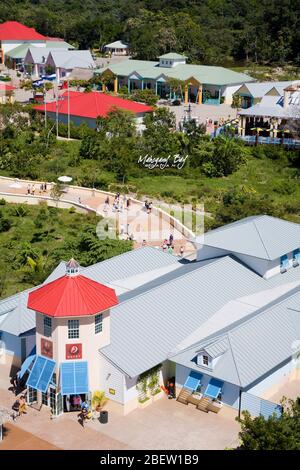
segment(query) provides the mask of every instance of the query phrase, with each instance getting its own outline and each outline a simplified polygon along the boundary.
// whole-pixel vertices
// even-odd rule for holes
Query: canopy
[[[89,392],[88,369],[88,365],[87,361],[72,361],[61,363],[61,395],[71,395],[84,394]]]
[[[213,399],[217,398],[222,388],[223,384],[223,382],[218,380],[214,378],[212,378],[208,384],[206,390],[205,389],[204,395]]]
[[[64,176],[60,176],[59,178],[58,176],[58,181],[62,182],[63,183],[68,183],[72,181],[72,177]]]
[[[195,371],[191,371],[189,375],[186,380],[185,385],[184,383],[184,388],[187,388],[191,390],[196,390],[203,376],[203,375]]]
[[[47,392],[56,364],[56,362],[43,356],[37,356],[34,363],[32,368],[28,379],[26,384],[27,386],[43,392]]]
[[[30,355],[26,358],[21,367],[20,371],[18,371],[17,375],[19,379],[23,379],[22,378],[25,374],[37,356],[34,354],[31,355]]]

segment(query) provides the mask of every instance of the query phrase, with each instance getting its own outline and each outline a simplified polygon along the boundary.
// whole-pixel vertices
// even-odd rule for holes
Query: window
[[[203,355],[202,357],[202,361],[203,365],[208,366],[209,364],[209,359],[207,355]]]
[[[52,318],[45,316],[44,317],[44,336],[49,337],[53,336],[52,335]]]
[[[70,339],[79,338],[79,320],[68,320],[68,338]]]
[[[95,316],[95,334],[102,332],[103,324],[103,318],[102,314],[99,314]]]
[[[282,273],[286,272],[289,266],[289,260],[287,255],[283,255],[282,257],[281,255],[280,262],[280,268]]]

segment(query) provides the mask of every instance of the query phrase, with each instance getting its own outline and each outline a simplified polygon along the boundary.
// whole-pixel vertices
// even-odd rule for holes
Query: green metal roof
[[[180,80],[187,80],[193,77],[202,84],[221,85],[231,85],[253,81],[253,78],[245,74],[236,72],[223,67],[210,66],[187,64],[179,64],[173,67],[167,67],[159,66],[159,62],[149,61],[145,61],[129,59],[118,63],[110,65],[107,69],[111,70],[115,75],[127,77],[134,73],[138,74],[145,79],[156,79],[160,76],[163,75],[167,77],[176,78]]]
[[[68,43],[64,41],[46,41],[46,46],[47,48],[58,49],[75,49],[75,47]]]
[[[31,46],[32,45],[28,43],[26,44],[21,44],[7,52],[6,55],[13,59],[24,59],[26,54],[28,50]]]
[[[159,59],[186,59],[186,56],[176,53],[170,53],[172,52],[159,56]]]

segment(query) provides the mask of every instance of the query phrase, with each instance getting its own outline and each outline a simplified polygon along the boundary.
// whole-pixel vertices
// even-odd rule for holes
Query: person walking
[[[28,195],[31,194],[31,186],[32,185],[28,184],[27,189],[27,193]]]
[[[184,253],[184,248],[182,245],[180,248],[180,257],[183,257]]]
[[[31,190],[31,193],[34,197],[35,193],[35,187],[34,183]]]

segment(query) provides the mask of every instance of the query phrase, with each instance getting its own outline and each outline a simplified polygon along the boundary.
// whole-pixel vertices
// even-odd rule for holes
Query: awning
[[[189,375],[186,380],[185,385],[184,383],[184,388],[187,388],[191,390],[196,390],[203,376],[203,375],[195,371],[191,371]]]
[[[84,394],[89,392],[88,369],[88,365],[87,361],[72,361],[61,363],[61,375],[60,379],[61,387],[61,395],[71,395]]]
[[[26,384],[27,386],[43,392],[47,392],[56,364],[56,362],[43,356],[37,356],[34,363],[32,368],[28,379]]]
[[[25,374],[37,356],[34,354],[31,355],[30,355],[26,358],[21,367],[20,371],[17,372],[17,376],[19,379],[23,379],[22,378]]]
[[[223,384],[223,382],[216,379],[212,378],[207,386],[206,391],[205,389],[204,396],[206,396],[212,398],[217,398],[222,388]]]

